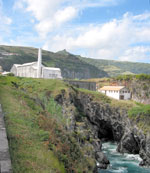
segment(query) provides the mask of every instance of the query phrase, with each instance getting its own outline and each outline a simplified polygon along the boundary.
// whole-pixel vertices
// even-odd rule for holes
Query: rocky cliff
[[[63,90],[62,93],[55,98],[57,102],[62,105],[64,112],[63,112],[66,117],[69,115],[68,126],[68,130],[74,131],[79,139],[79,142],[83,148],[89,146],[92,150],[86,154],[96,160],[97,168],[105,169],[109,166],[109,161],[105,155],[101,152],[102,144],[102,140],[114,141],[118,143],[118,149],[117,147],[118,152],[125,153],[139,154],[143,160],[139,165],[146,166],[150,166],[150,148],[149,150],[150,144],[150,140],[149,136],[145,136],[142,131],[137,128],[136,125],[131,122],[128,117],[127,112],[125,109],[114,108],[108,103],[94,101],[92,97],[88,95],[83,92],[79,92],[75,89],[74,92],[70,92],[66,98],[66,94]],[[75,112],[68,107],[75,107]]]
[[[116,78],[119,80],[113,81],[118,85],[124,85],[128,87],[132,93],[132,100],[133,100],[137,102],[146,104],[150,104],[150,75],[142,74],[138,75],[130,75],[120,76]]]

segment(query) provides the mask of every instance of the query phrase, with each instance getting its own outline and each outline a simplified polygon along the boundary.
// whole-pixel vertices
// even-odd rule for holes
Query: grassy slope
[[[0,81],[0,102],[2,103],[3,109],[5,113],[7,130],[9,138],[9,142],[13,168],[14,173],[17,172],[46,172],[65,172],[64,166],[58,159],[50,149],[49,151],[47,146],[45,141],[41,138],[47,135],[38,125],[39,117],[38,113],[42,111],[40,107],[34,105],[33,101],[28,99],[28,95],[18,91],[17,89],[10,85],[10,81],[16,81],[16,79],[8,78],[7,79],[1,78]],[[29,88],[27,89],[31,90],[34,88]],[[30,83],[30,80],[27,82]],[[42,112],[41,115],[42,117]]]
[[[85,62],[95,66],[96,67],[105,71],[109,74],[108,75],[112,76],[116,76],[122,74],[137,74],[141,73],[150,74],[150,64],[146,63],[140,63],[126,62],[110,60],[97,59],[85,58],[79,57],[81,60]]]
[[[5,77],[0,77],[0,100],[5,116],[7,130],[13,167],[13,173],[27,172],[31,173],[38,172],[46,173],[50,172],[55,173],[71,172],[72,171],[77,172],[81,172],[85,171],[90,172],[87,167],[92,164],[90,160],[86,160],[82,153],[74,136],[65,130],[66,120],[62,115],[62,111],[60,106],[56,104],[53,98],[55,96],[62,90],[67,90],[67,86],[61,81],[55,80],[29,79],[25,78]]]

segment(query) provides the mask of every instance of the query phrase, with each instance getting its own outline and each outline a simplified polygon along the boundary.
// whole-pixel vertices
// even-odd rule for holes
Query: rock
[[[122,153],[127,153],[138,154],[140,149],[139,145],[136,140],[135,141],[134,135],[133,133],[129,131],[128,133],[125,133],[121,140],[121,141],[118,146],[117,151],[121,152]]]
[[[97,167],[101,169],[107,169],[110,163],[109,161],[103,152],[96,152],[95,157],[98,163],[97,162]]]
[[[140,152],[140,157],[143,159],[140,164],[142,166],[150,166],[150,135],[147,136],[145,142],[143,139],[143,144],[142,148]]]

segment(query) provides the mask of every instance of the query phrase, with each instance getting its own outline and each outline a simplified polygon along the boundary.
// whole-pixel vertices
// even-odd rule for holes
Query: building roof
[[[19,64],[14,64],[14,66],[19,67],[32,65],[36,64],[38,62],[33,62],[29,63]]]
[[[115,91],[119,91],[124,88],[126,87],[124,86],[105,86],[99,89],[100,90],[102,91],[103,90],[107,91],[108,90]]]
[[[37,69],[37,62],[29,62],[31,63],[18,64],[14,64],[15,67],[19,67],[28,66],[36,64],[36,66],[32,66],[33,69]],[[57,71],[61,71],[60,68],[48,67],[44,67],[46,66],[41,65],[44,69],[49,70]]]
[[[60,71],[60,68],[48,67],[44,67],[44,69],[49,70]]]

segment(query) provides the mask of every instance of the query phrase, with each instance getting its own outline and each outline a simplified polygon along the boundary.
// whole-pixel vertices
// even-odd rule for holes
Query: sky
[[[150,0],[0,0],[0,45],[24,46],[31,47],[42,47],[43,49],[55,52],[65,49],[71,53],[85,57],[88,57],[96,59],[105,59],[125,61],[142,62],[150,63]]]

